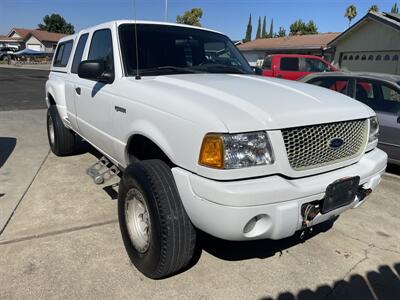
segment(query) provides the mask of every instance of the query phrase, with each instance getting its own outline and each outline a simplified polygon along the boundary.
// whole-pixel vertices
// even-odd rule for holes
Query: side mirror
[[[262,68],[258,67],[253,67],[254,73],[257,75],[262,75]]]
[[[101,60],[85,60],[87,61],[83,61],[79,64],[78,71],[78,75],[80,78],[84,78],[86,79],[99,81],[107,83],[112,83],[114,79],[114,74],[106,71],[106,65],[105,61]]]

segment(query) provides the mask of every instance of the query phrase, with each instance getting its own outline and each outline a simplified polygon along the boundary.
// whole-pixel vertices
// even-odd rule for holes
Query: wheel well
[[[158,159],[166,163],[169,167],[173,167],[174,165],[167,155],[163,151],[161,148],[152,141],[146,137],[141,135],[133,135],[129,140],[128,144],[127,151],[129,158],[129,164],[137,160],[141,160]]]
[[[49,105],[56,105],[56,103],[53,96],[52,96],[49,92],[47,96]]]

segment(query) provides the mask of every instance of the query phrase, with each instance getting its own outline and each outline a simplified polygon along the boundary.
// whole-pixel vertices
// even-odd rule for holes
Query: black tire
[[[124,172],[119,186],[118,205],[118,211],[120,228],[125,247],[132,262],[138,270],[146,276],[153,279],[163,278],[176,273],[186,267],[193,257],[196,241],[196,232],[187,215],[182,203],[172,174],[170,169],[165,163],[160,160],[146,160],[148,161],[136,162],[127,167]],[[140,251],[135,247],[130,237],[127,225],[125,212],[126,208],[126,203],[132,192],[137,193],[138,190],[141,193],[148,210],[150,233],[148,237],[147,249]]]
[[[72,154],[74,152],[76,143],[75,140],[75,135],[72,131],[65,127],[60,117],[57,109],[55,105],[51,105],[48,109],[47,114],[47,127],[48,139],[50,147],[53,153],[58,156],[63,156]],[[52,131],[53,129],[54,136],[52,137]]]

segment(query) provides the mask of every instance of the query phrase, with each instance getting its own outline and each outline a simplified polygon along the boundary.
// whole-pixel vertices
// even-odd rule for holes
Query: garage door
[[[376,72],[394,74],[399,74],[400,70],[400,51],[383,51],[379,52],[349,52],[341,54],[341,63],[340,65],[341,69],[345,69],[352,71],[359,71]]]
[[[40,44],[28,44],[27,43],[26,48],[37,51],[41,51],[40,46]]]

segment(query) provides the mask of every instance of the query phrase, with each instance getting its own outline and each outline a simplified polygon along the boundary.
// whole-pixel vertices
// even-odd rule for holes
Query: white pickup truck
[[[133,264],[149,278],[160,278],[176,273],[188,264],[195,248],[196,228],[225,240],[279,239],[291,236],[297,231],[334,218],[346,210],[359,206],[377,186],[386,167],[387,155],[377,148],[378,126],[374,112],[368,107],[340,94],[318,87],[301,83],[257,76],[229,38],[215,31],[183,25],[138,21],[114,21],[83,30],[59,41],[46,88],[48,138],[52,151],[60,156],[73,154],[78,135],[88,141],[122,171],[118,200],[118,212],[123,241]]]

